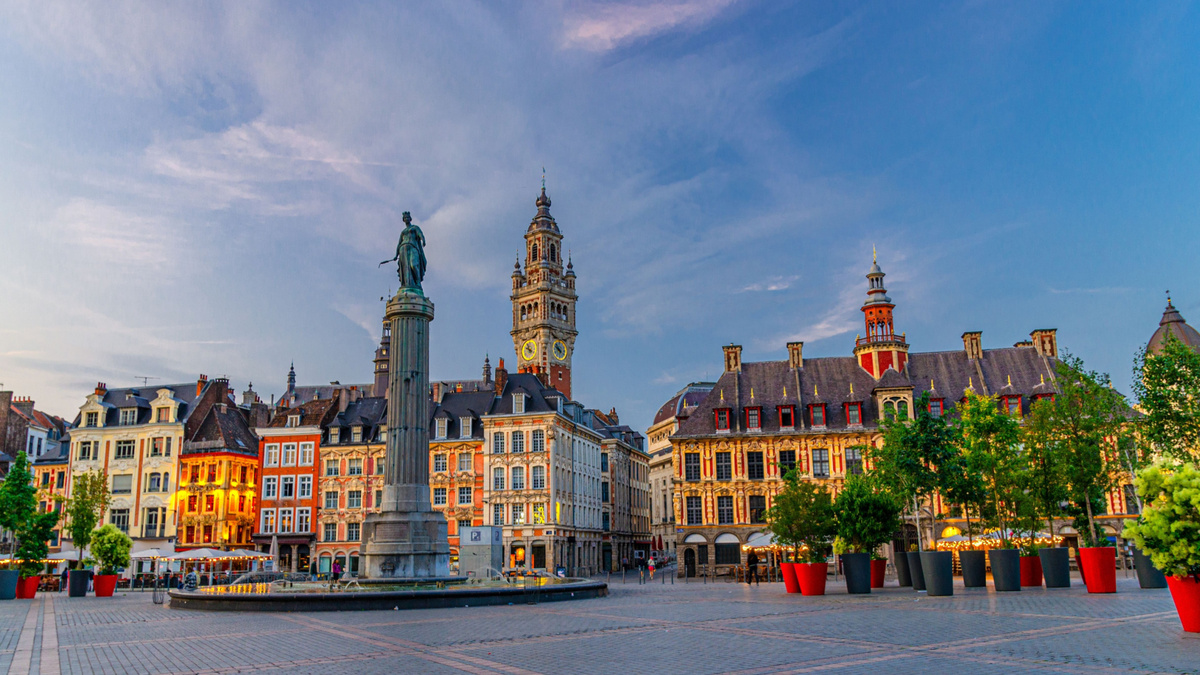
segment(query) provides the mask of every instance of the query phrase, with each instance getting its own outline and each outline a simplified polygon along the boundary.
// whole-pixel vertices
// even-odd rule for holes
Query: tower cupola
[[[861,309],[864,315],[865,336],[857,337],[854,353],[861,367],[878,380],[890,367],[902,374],[907,364],[908,345],[903,334],[897,335],[894,329],[893,304],[887,294],[884,284],[885,274],[878,264],[877,255],[873,254],[873,264],[866,276],[868,280],[867,298]]]

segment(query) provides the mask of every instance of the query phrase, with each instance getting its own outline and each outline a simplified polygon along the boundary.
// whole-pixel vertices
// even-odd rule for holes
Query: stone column
[[[388,395],[388,424],[383,495],[380,513],[367,515],[362,528],[364,575],[369,578],[420,578],[449,576],[449,551],[446,520],[443,513],[433,510],[430,502],[428,425],[429,421],[429,323],[434,317],[434,305],[418,291],[402,289],[388,303],[385,316],[391,330]]]

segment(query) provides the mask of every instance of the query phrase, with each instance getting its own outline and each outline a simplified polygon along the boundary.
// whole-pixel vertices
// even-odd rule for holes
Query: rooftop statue
[[[396,251],[396,256],[392,259],[381,262],[380,266],[392,262],[397,262],[398,275],[402,290],[415,290],[419,295],[423,295],[422,282],[426,271],[427,261],[423,250],[426,242],[420,227],[412,224],[411,214],[405,210],[403,217],[405,227],[400,236]]]

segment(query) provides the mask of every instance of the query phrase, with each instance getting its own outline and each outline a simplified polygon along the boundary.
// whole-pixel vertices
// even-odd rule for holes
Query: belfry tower
[[[883,282],[885,276],[877,262],[877,257],[873,255],[873,265],[866,277],[869,283],[868,296],[861,309],[864,314],[866,336],[857,337],[854,353],[861,367],[876,379],[880,379],[890,366],[899,373],[903,373],[907,362],[908,346],[904,334],[896,335],[894,331],[893,316],[894,305],[886,293]]]
[[[520,260],[516,263],[512,276],[512,292],[513,328],[511,332],[518,361],[518,372],[544,374],[544,381],[571,399],[571,366],[575,339],[578,333],[575,326],[576,297],[573,265],[569,259],[564,270],[562,259],[562,235],[549,210],[551,203],[543,185],[540,196],[536,200],[537,212],[526,231],[526,256],[523,272]]]

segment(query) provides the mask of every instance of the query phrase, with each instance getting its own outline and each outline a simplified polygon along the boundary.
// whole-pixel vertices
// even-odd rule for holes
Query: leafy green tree
[[[1024,461],[1020,452],[1020,424],[1017,418],[1001,410],[996,398],[992,396],[981,396],[969,391],[965,403],[959,406],[958,427],[967,471],[979,477],[984,485],[980,500],[974,503],[983,521],[998,528],[1006,542],[1008,531],[1024,505],[1023,478]]]
[[[1200,462],[1200,354],[1181,341],[1173,333],[1169,333],[1158,354],[1149,354],[1144,348],[1135,360],[1133,393],[1142,414],[1137,425],[1139,441],[1136,454],[1127,457],[1132,475],[1152,457],[1165,457],[1180,462]]]
[[[837,536],[849,548],[850,552],[870,553],[889,540],[900,525],[899,516],[902,508],[895,498],[876,480],[868,476],[849,476],[833,503]]]
[[[824,486],[811,481],[800,479],[797,471],[793,469],[784,477],[784,489],[776,496],[772,506],[766,513],[768,527],[781,545],[792,546],[797,562],[801,561],[799,550],[800,545],[807,546],[806,562],[824,562],[828,555],[832,539],[836,533],[832,496]]]
[[[116,574],[120,568],[129,566],[132,541],[129,536],[111,524],[107,524],[93,531],[91,541],[93,553],[99,564],[101,574]]]
[[[82,560],[82,554],[91,542],[93,532],[107,509],[111,498],[106,477],[99,471],[81,473],[75,476],[72,485],[72,493],[67,505],[67,529],[76,548],[80,551]]]
[[[917,522],[918,540],[924,548],[920,525],[920,503],[940,490],[954,489],[960,455],[957,429],[948,425],[945,419],[929,414],[929,396],[926,392],[915,404],[915,419],[890,419],[883,423],[883,445],[870,452],[873,460],[872,474],[898,499],[902,499],[907,506],[910,502]]]
[[[973,542],[974,529],[971,520],[973,507],[978,521],[982,519],[982,507],[988,499],[987,487],[982,470],[975,465],[971,457],[963,452],[942,467],[946,475],[944,495],[951,504],[961,507],[967,522],[966,527],[968,539]]]
[[[1136,478],[1136,488],[1146,506],[1136,521],[1127,523],[1124,530],[1124,536],[1133,539],[1138,547],[1149,555],[1157,568],[1172,576],[1200,576],[1200,471],[1193,463],[1180,466],[1164,461],[1143,470]]]
[[[18,452],[0,488],[0,525],[12,532],[16,543],[14,557],[18,560],[22,577],[37,575],[44,566],[44,561],[48,553],[48,541],[59,518],[59,512],[41,513],[38,508],[37,489],[34,485],[27,458],[24,452]]]
[[[1053,405],[1049,400],[1044,399],[1034,403],[1022,432],[1025,466],[1025,486],[1031,502],[1031,507],[1038,521],[1045,520],[1051,538],[1055,535],[1054,520],[1064,515],[1063,504],[1068,501],[1067,478],[1067,457],[1059,442],[1060,436],[1055,425]]]

